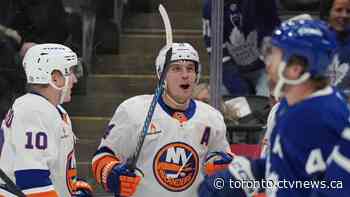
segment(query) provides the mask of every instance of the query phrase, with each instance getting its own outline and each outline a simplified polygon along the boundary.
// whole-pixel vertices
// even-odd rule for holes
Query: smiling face
[[[196,65],[194,62],[190,61],[179,60],[171,64],[167,73],[166,80],[166,93],[179,104],[184,104],[188,102],[191,98],[192,92],[194,87],[196,83]]]
[[[350,22],[350,0],[334,0],[331,10],[330,9],[329,22],[330,24],[335,30],[340,32],[345,30],[345,28],[349,26]]]

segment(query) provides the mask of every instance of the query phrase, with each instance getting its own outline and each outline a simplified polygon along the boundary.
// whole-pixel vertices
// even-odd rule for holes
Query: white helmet
[[[62,104],[66,95],[68,91],[68,85],[70,77],[70,68],[78,64],[78,59],[76,54],[69,48],[63,45],[57,44],[40,44],[32,47],[27,51],[24,57],[23,62],[23,66],[25,70],[26,75],[28,84],[49,84],[56,89],[61,91],[60,99],[59,103]],[[64,76],[65,80],[65,84],[63,87],[59,88],[52,82],[51,75],[54,70],[58,70]]]
[[[172,43],[172,53],[170,62],[174,62],[180,60],[189,60],[195,62],[196,66],[197,80],[198,83],[200,77],[201,69],[201,65],[200,65],[198,52],[188,43]],[[163,70],[165,62],[166,53],[170,47],[164,46],[160,51],[156,59],[155,65],[156,67],[156,72],[159,79]]]
[[[63,45],[57,44],[39,44],[30,48],[26,53],[23,60],[23,66],[25,70],[27,78],[27,83],[32,84],[49,84],[51,80],[51,75],[54,70],[57,70],[61,72],[64,77],[68,75],[72,66],[76,66],[78,63],[78,59],[76,54],[69,48]]]

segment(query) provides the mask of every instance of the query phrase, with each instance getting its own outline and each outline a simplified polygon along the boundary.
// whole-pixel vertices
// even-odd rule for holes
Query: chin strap
[[[278,76],[279,78],[275,88],[274,89],[274,96],[276,99],[280,99],[282,96],[282,91],[285,84],[290,85],[296,85],[300,84],[304,82],[308,79],[310,78],[310,73],[306,72],[301,75],[298,79],[294,80],[287,79],[283,74],[287,65],[286,64],[283,60],[278,67]]]

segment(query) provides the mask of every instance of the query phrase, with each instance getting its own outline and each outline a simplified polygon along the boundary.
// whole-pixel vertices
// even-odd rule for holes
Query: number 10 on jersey
[[[46,133],[42,132],[35,133],[31,132],[26,132],[27,142],[24,148],[31,149],[37,148],[35,149],[43,150],[47,148],[47,137]]]

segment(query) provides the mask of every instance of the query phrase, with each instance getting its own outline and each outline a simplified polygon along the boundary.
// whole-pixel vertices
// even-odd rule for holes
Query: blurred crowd
[[[117,25],[110,20],[113,17],[111,13],[113,6],[110,5],[112,1],[96,2],[98,1],[68,2],[61,0],[49,0],[45,1],[37,0],[1,0],[0,5],[0,86],[2,90],[0,94],[0,118],[2,119],[14,99],[25,92],[25,85],[26,81],[21,62],[24,55],[29,48],[35,44],[48,43],[59,43],[69,47],[76,52],[78,56],[82,56],[82,42],[83,34],[82,30],[83,22],[82,16],[85,9],[91,9],[95,12],[96,18],[95,29],[99,29],[99,31],[95,31],[95,35],[93,41],[93,53],[101,52],[114,53],[117,51],[117,39],[118,29]],[[75,4],[79,4],[78,8],[73,6]]]

